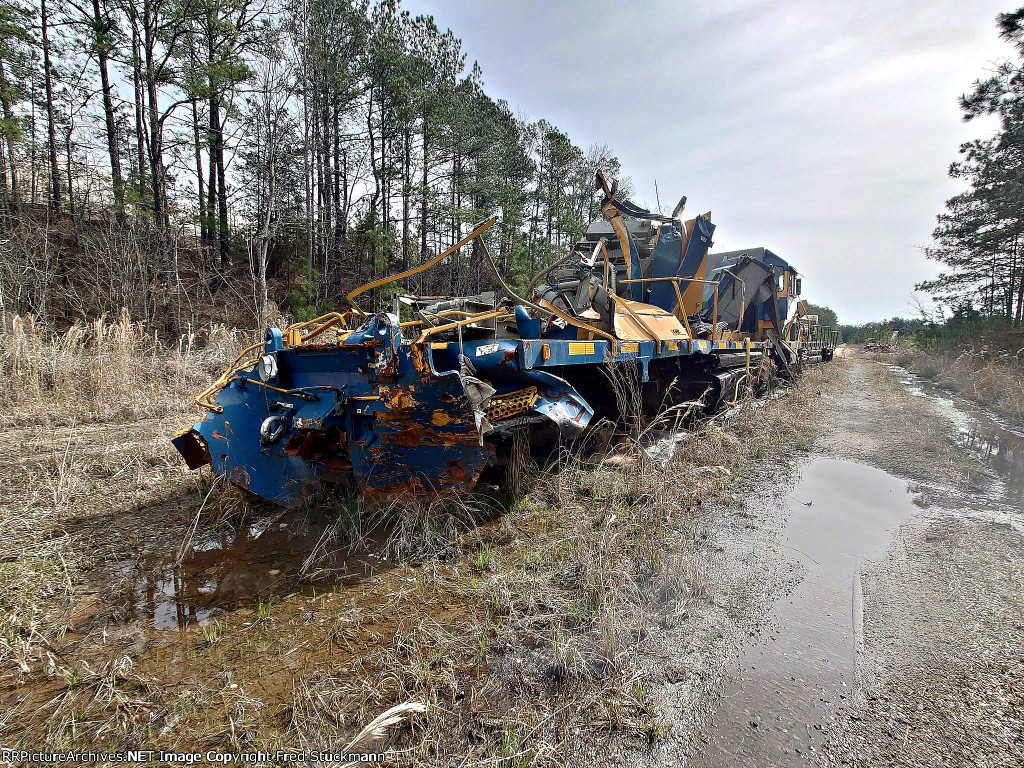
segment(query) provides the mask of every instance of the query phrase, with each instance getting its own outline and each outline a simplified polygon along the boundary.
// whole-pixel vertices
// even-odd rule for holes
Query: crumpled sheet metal
[[[494,459],[494,448],[481,440],[481,422],[476,411],[487,406],[488,395],[485,382],[469,383],[469,395],[459,371],[438,372],[429,367],[416,367],[412,346],[403,340],[394,315],[376,314],[341,343],[288,348],[276,352],[282,380],[274,383],[283,393],[260,385],[256,371],[243,372],[215,397],[222,413],[210,412],[184,436],[174,438],[180,450],[194,456],[205,445],[214,471],[237,485],[272,502],[290,507],[302,503],[320,488],[324,480],[350,479],[366,498],[385,500],[402,496],[428,497],[469,493],[483,468]],[[288,423],[282,437],[270,443],[260,438],[260,425],[269,415],[278,414]],[[305,397],[290,392],[306,391]]]
[[[442,356],[442,369],[436,369],[431,343],[411,343],[402,337],[397,317],[383,312],[368,318],[361,327],[338,342],[281,348],[269,345],[264,352],[276,354],[279,379],[270,388],[259,381],[256,370],[242,371],[215,396],[222,412],[210,412],[190,430],[173,441],[191,466],[211,464],[214,471],[242,488],[275,503],[290,507],[309,499],[326,482],[351,481],[366,499],[386,501],[399,497],[431,498],[464,495],[472,491],[484,467],[495,460],[495,447],[486,437],[494,430],[486,415],[493,395],[532,384],[539,392],[529,411],[556,424],[563,435],[575,436],[589,423],[594,411],[564,379],[542,370],[521,370],[515,356],[494,343],[495,353],[477,356],[475,364],[468,355]],[[260,427],[270,417],[285,425],[276,440]]]
[[[479,444],[483,445],[484,435],[494,429],[487,419],[486,412],[491,398],[497,391],[493,386],[475,376],[476,370],[471,361],[463,354],[459,354],[460,374],[464,393],[473,411],[476,427],[479,437]]]

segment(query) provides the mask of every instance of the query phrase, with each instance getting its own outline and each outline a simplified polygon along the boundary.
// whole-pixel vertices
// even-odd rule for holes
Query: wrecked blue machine
[[[758,385],[771,365],[762,319],[782,332],[774,274],[757,282],[743,263],[722,263],[709,275],[708,254],[715,228],[709,213],[683,220],[684,197],[668,217],[621,200],[599,172],[595,184],[603,192],[602,213],[570,253],[538,274],[521,295],[506,284],[489,254],[485,234],[496,219],[480,222],[463,241],[412,270],[368,284],[348,295],[352,308],[282,329],[268,328],[263,341],[248,348],[197,399],[206,417],[172,440],[191,469],[211,464],[214,472],[258,496],[284,506],[298,505],[327,484],[348,483],[368,500],[385,501],[402,497],[430,498],[469,495],[487,468],[507,463],[516,444],[536,445],[576,439],[603,416],[614,422],[620,418],[612,378],[634,383],[649,416],[679,401],[697,399],[711,410]],[[365,313],[357,305],[360,294],[427,269],[470,243],[492,275],[495,290],[477,296],[433,298],[398,296],[394,312]]]

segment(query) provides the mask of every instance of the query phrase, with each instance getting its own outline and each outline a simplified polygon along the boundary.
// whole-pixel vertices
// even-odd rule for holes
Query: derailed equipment
[[[277,504],[294,506],[328,483],[350,483],[368,498],[459,496],[470,492],[486,467],[506,460],[516,435],[526,430],[535,445],[581,436],[597,414],[618,420],[615,397],[604,367],[635,378],[648,414],[683,399],[703,398],[709,410],[738,397],[742,386],[757,387],[774,358],[786,360],[786,370],[815,353],[825,360],[825,337],[810,347],[810,324],[786,322],[790,295],[776,290],[776,264],[758,256],[708,261],[714,227],[709,213],[682,221],[683,199],[670,216],[662,216],[617,199],[600,172],[595,183],[603,193],[602,215],[570,253],[535,276],[525,296],[517,295],[494,266],[484,236],[496,219],[483,221],[463,240],[418,268],[373,282],[348,294],[353,309],[267,332],[263,342],[246,349],[196,401],[208,411],[204,419],[172,440],[191,469],[209,464],[233,483]],[[402,322],[398,312],[365,314],[355,300],[366,291],[427,269],[472,242],[496,283],[495,291],[467,297],[397,296],[397,306],[407,306],[414,318]]]
[[[740,329],[754,338],[770,342],[770,354],[784,374],[790,375],[804,365],[831,360],[838,342],[839,330],[819,324],[817,315],[809,315],[807,302],[799,299],[802,281],[794,267],[766,247],[718,253],[710,257],[709,273],[718,279],[721,297],[720,312],[728,323],[741,314]]]

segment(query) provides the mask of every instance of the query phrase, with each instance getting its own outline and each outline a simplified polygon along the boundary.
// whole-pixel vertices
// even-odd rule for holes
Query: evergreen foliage
[[[420,263],[459,241],[477,221],[496,214],[501,222],[488,235],[498,265],[521,287],[543,265],[572,245],[597,212],[592,180],[596,168],[620,176],[619,162],[607,147],[581,148],[544,118],[533,122],[488,94],[481,67],[469,60],[458,37],[428,16],[413,16],[396,0],[98,0],[0,0],[0,218],[10,231],[39,221],[88,241],[97,222],[114,221],[135,240],[100,263],[81,264],[81,254],[68,246],[56,281],[51,252],[31,248],[28,234],[11,253],[0,253],[0,288],[3,311],[72,317],[119,311],[126,303],[133,315],[174,328],[208,319],[210,305],[250,302],[248,322],[264,322],[274,302],[301,318],[341,306],[344,294],[359,284]],[[468,248],[438,269],[390,289],[451,294],[491,287]],[[390,307],[389,290],[368,297],[377,308]],[[140,260],[126,271],[124,259]]]

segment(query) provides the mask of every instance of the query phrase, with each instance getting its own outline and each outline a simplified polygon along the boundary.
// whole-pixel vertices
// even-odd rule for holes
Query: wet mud
[[[886,366],[897,375],[909,394],[928,400],[954,425],[954,438],[959,445],[990,468],[1000,481],[999,487],[988,489],[1002,501],[1019,505],[1024,503],[1024,433],[1014,429],[993,414],[984,411],[966,399],[952,394],[899,366]]]
[[[819,749],[823,725],[837,702],[848,697],[855,686],[860,602],[858,572],[863,562],[884,552],[898,526],[918,509],[906,482],[881,470],[851,461],[820,458],[807,462],[785,500],[790,518],[782,543],[787,555],[796,559],[803,573],[801,584],[772,606],[769,627],[761,633],[759,640],[743,648],[723,692],[722,700],[711,722],[706,749],[695,764],[708,767],[800,765]]]
[[[1019,541],[1024,521],[1024,435],[970,402],[942,390],[899,367],[887,365],[908,395],[925,401],[931,413],[928,435],[894,441],[886,432],[885,410],[900,407],[876,402],[877,394],[857,393],[844,417],[837,416],[837,440],[826,441],[826,446],[844,446],[841,459],[829,457],[830,447],[818,451],[800,467],[795,483],[786,493],[780,557],[795,564],[797,586],[771,603],[766,617],[740,646],[737,658],[727,665],[725,683],[691,763],[700,767],[830,765],[836,761],[859,765],[928,765],[937,752],[926,743],[908,744],[902,729],[895,744],[888,744],[884,726],[879,732],[857,727],[889,716],[877,708],[886,699],[892,667],[904,669],[899,680],[909,685],[921,658],[931,658],[937,646],[947,648],[949,669],[930,670],[949,684],[932,685],[934,699],[944,695],[953,705],[963,693],[956,687],[956,667],[970,665],[970,654],[962,657],[955,623],[931,603],[943,580],[909,579],[910,570],[949,572],[953,559],[968,573],[982,574],[992,551]],[[967,487],[938,471],[926,481],[919,472],[909,481],[871,463],[887,467],[890,452],[928,443],[936,434],[947,440],[976,464]],[[977,724],[967,725],[927,697],[911,703],[922,724],[908,723],[903,729],[938,723],[940,729],[967,733],[985,725],[984,708]],[[978,576],[983,581],[969,586],[971,594],[999,605],[1013,601],[998,593],[995,577]],[[1002,647],[1001,629],[989,628],[969,643]],[[854,361],[853,379],[863,379],[865,362]],[[932,562],[929,547],[943,549],[942,560]],[[960,541],[972,542],[969,550],[955,549]],[[909,542],[921,540],[921,546],[911,551]],[[1012,668],[1016,662],[1002,661],[1000,668]],[[895,570],[881,564],[901,563]]]

